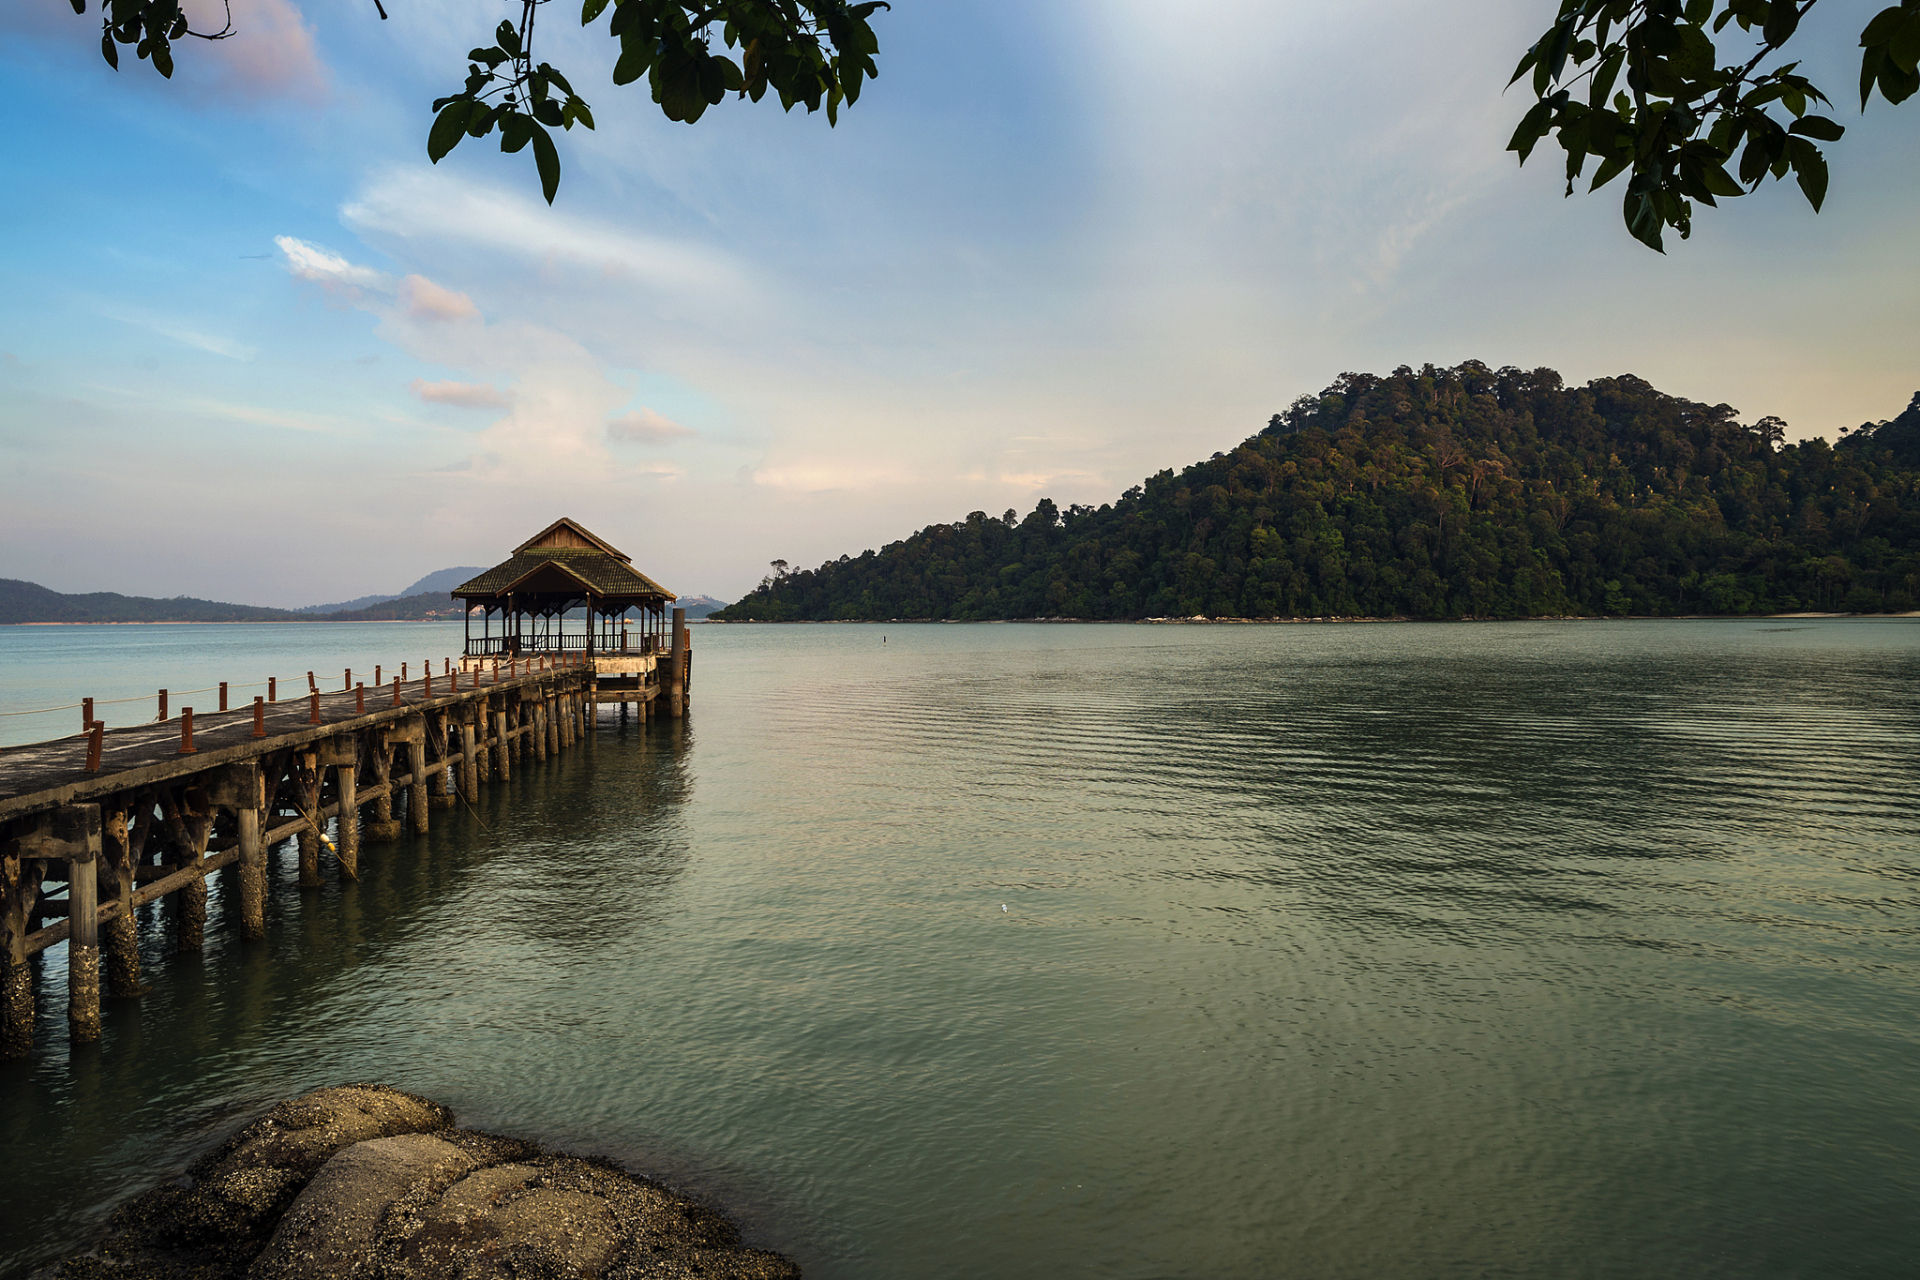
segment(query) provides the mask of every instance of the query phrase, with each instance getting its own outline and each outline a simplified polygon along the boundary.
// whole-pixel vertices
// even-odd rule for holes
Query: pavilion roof
[[[511,558],[452,590],[451,595],[469,602],[502,601],[510,594],[531,603],[540,598],[599,596],[606,599],[649,603],[672,602],[676,594],[632,567],[630,559],[571,520],[562,519],[517,549]]]

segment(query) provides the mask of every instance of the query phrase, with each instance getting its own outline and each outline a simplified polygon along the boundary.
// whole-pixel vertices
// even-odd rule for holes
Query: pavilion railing
[[[479,657],[560,652],[585,652],[590,648],[597,653],[649,654],[669,647],[668,638],[639,633],[622,633],[617,635],[598,635],[591,638],[583,634],[500,636],[471,636],[466,639],[465,655]]]

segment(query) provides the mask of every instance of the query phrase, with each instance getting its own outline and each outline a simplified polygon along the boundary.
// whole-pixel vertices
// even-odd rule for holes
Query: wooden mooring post
[[[197,952],[206,938],[208,877],[231,865],[240,935],[255,942],[269,932],[268,850],[297,838],[301,885],[321,885],[326,846],[341,881],[357,878],[362,840],[387,841],[426,833],[431,808],[478,803],[483,785],[510,781],[516,752],[524,769],[579,743],[595,706],[591,659],[569,654],[547,662],[495,663],[403,682],[395,706],[380,697],[370,711],[360,686],[279,703],[272,695],[232,711],[196,716],[193,755],[180,754],[181,725],[162,722],[105,732],[105,765],[87,772],[89,738],[99,752],[100,726],[58,741],[0,749],[0,1059],[26,1057],[34,1042],[36,955],[67,946],[69,1041],[76,1047],[101,1038],[101,1000],[134,998],[144,992],[135,913],[163,899],[171,902],[175,950]],[[617,696],[645,706],[666,690],[652,671]],[[405,792],[404,822],[395,798]]]

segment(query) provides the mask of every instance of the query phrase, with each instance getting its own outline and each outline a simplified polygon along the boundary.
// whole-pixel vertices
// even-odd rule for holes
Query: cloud
[[[568,263],[611,276],[628,278],[663,290],[709,297],[717,293],[737,293],[745,287],[744,272],[732,258],[697,244],[636,233],[598,220],[570,215],[520,195],[464,182],[446,171],[391,170],[376,180],[356,199],[341,207],[341,217],[356,230],[382,232],[411,240],[465,243],[545,263]]]
[[[394,289],[389,277],[373,269],[356,265],[341,257],[291,236],[276,236],[275,243],[285,255],[287,270],[297,279],[318,284],[327,292],[348,302],[357,302],[367,289],[387,294]]]
[[[399,297],[409,316],[416,319],[443,321],[454,321],[476,318],[481,314],[468,295],[444,288],[418,274],[410,274],[400,282]]]
[[[101,313],[110,319],[142,328],[187,346],[241,362],[250,362],[257,356],[257,348],[217,334],[209,334],[167,317],[154,315],[134,308],[111,306],[101,308]]]
[[[509,403],[508,397],[490,384],[449,381],[429,382],[415,378],[409,388],[420,400],[466,408],[505,408]]]
[[[253,100],[284,99],[306,102],[324,101],[328,93],[327,77],[315,49],[313,32],[292,0],[247,0],[233,17],[233,35],[216,42],[180,41],[193,47],[176,56],[184,63],[191,57],[206,64],[206,70],[194,83],[208,96]],[[227,9],[217,0],[183,0],[182,9],[196,31],[217,32],[227,21]]]
[[[620,415],[607,422],[607,436],[615,440],[645,444],[664,443],[672,439],[691,437],[697,434],[693,429],[665,417],[652,409],[644,407]]]

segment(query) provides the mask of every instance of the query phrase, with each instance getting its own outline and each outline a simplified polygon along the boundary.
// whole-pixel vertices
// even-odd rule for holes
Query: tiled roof
[[[677,596],[624,561],[599,549],[556,547],[544,547],[520,552],[476,578],[454,588],[450,595],[471,601],[478,598],[503,596],[511,586],[549,566],[553,567],[538,584],[530,584],[526,594],[552,594],[552,578],[555,573],[583,584],[577,594],[582,594],[589,587],[597,596],[672,600]]]

